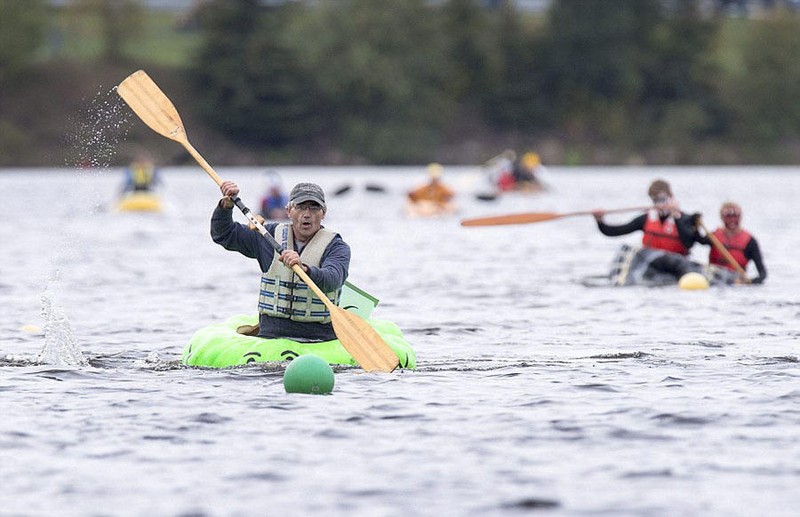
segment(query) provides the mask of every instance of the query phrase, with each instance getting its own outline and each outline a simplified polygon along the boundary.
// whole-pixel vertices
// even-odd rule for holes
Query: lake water
[[[425,180],[425,168],[278,168],[287,186],[312,179],[329,192],[327,226],[340,232],[353,249],[350,280],[382,300],[373,316],[397,322],[417,350],[418,370],[382,374],[341,367],[332,396],[285,394],[281,366],[212,370],[180,367],[180,352],[194,330],[237,313],[255,312],[259,274],[254,262],[212,244],[207,223],[219,195],[216,185],[197,167],[164,169],[164,194],[170,206],[164,215],[116,213],[111,209],[122,171],[0,170],[4,209],[0,271],[0,514],[5,515],[569,515],[797,515],[800,499],[800,263],[800,234],[795,223],[800,184],[797,168],[550,168],[546,179],[552,190],[540,195],[509,195],[493,203],[474,199],[483,186],[475,168],[445,168],[445,180],[457,190],[461,213],[440,219],[410,219],[403,214],[403,193]],[[637,242],[639,235],[604,238],[589,216],[519,226],[462,228],[460,218],[530,211],[560,212],[645,205],[647,185],[657,176],[668,180],[686,212],[702,211],[707,227],[717,227],[720,202],[732,198],[744,207],[743,225],[758,238],[770,276],[765,285],[686,291],[673,287],[585,287],[581,280],[606,273],[620,244]],[[267,181],[261,169],[217,169],[221,176],[239,182],[244,202],[254,208]],[[694,248],[693,258],[705,262],[708,248]],[[339,197],[331,194],[345,184],[354,188]],[[618,214],[608,220],[625,222],[634,214]],[[383,194],[365,190],[369,184],[383,186]]]

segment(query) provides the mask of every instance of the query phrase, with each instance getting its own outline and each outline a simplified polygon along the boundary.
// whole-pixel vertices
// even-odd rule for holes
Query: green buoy
[[[283,381],[286,393],[330,394],[334,386],[334,374],[330,365],[323,359],[315,355],[302,355],[292,360],[285,371]]]

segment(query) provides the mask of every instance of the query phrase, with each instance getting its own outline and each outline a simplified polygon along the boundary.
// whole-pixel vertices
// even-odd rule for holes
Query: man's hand
[[[260,215],[255,215],[255,218],[262,226],[265,222],[265,218]],[[250,230],[258,231],[257,227],[251,222],[248,222],[248,226]]]
[[[295,265],[301,266],[306,273],[308,270],[307,266],[303,265],[299,255],[296,251],[292,250],[286,250],[281,254],[280,259],[287,267],[291,268]]]

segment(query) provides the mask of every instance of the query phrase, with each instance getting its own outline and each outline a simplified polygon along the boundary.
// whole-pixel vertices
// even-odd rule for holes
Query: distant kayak
[[[438,217],[450,215],[458,212],[458,206],[452,202],[438,203],[426,200],[416,201],[411,201],[409,200],[406,205],[406,214],[411,217]]]
[[[115,207],[117,211],[132,212],[160,212],[163,208],[163,202],[160,196],[152,192],[144,191],[131,191],[121,195],[118,200]]]
[[[617,253],[612,262],[611,270],[608,274],[584,279],[582,283],[590,287],[607,286],[654,286],[677,285],[679,280],[672,275],[651,267],[652,262],[666,255],[676,261],[682,261],[686,271],[700,274],[707,279],[709,285],[732,285],[737,283],[738,275],[732,270],[714,265],[705,265],[692,261],[687,257],[662,250],[624,244]]]

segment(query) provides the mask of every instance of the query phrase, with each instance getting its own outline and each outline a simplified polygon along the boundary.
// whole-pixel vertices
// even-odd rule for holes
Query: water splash
[[[74,118],[69,121],[73,129],[65,132],[71,152],[66,159],[66,166],[80,168],[79,177],[89,170],[93,174],[98,174],[110,166],[121,142],[125,140],[132,125],[131,113],[117,93],[115,87],[109,90],[101,90],[88,102],[86,107]],[[45,320],[44,332],[45,336],[45,344],[37,359],[42,364],[75,366],[85,366],[89,364],[81,352],[63,308],[54,299],[51,287],[57,282],[60,272],[56,269],[48,281],[41,298],[43,316]],[[78,247],[76,243],[66,242],[59,253],[63,257],[74,252]],[[89,213],[99,212],[99,208],[95,207]],[[99,197],[97,192],[90,193],[91,197]]]
[[[67,132],[68,143],[73,151],[67,161],[67,166],[73,166],[83,169],[104,169],[110,166],[121,142],[125,140],[132,125],[131,112],[116,92],[116,86],[110,90],[98,92],[90,101],[78,120],[71,120],[74,130]]]
[[[39,363],[66,366],[85,366],[89,363],[83,356],[75,339],[69,322],[64,311],[61,306],[54,302],[50,289],[50,283],[42,293],[42,315],[45,320],[44,332],[45,336],[45,344],[37,359]]]

